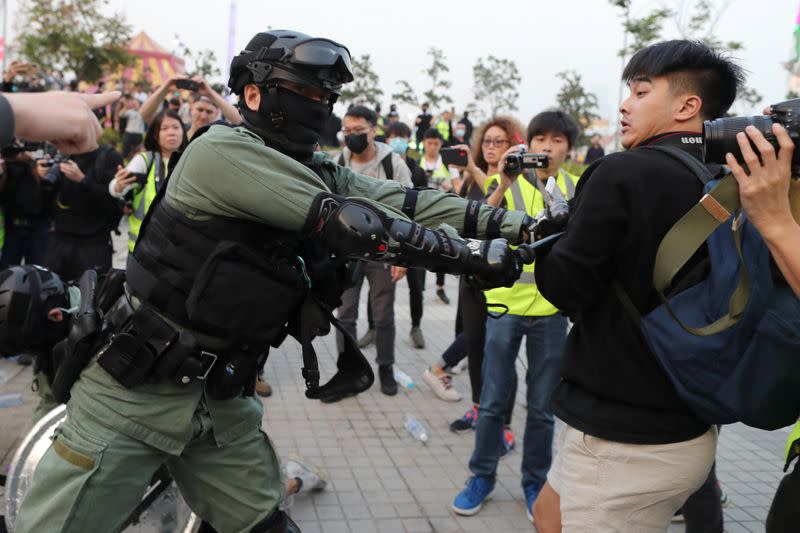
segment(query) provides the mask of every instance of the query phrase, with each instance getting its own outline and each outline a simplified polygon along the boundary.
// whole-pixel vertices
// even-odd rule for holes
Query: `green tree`
[[[404,103],[415,106],[421,105],[419,99],[410,83],[405,80],[400,80],[396,82],[399,87],[398,92],[392,93],[392,99],[397,102]]]
[[[518,87],[521,79],[518,69],[514,61],[489,55],[486,59],[479,58],[473,68],[473,90],[476,100],[488,102],[492,117],[502,111],[517,111],[517,101],[519,97]]]
[[[131,37],[131,28],[120,13],[106,18],[100,10],[108,4],[108,0],[27,0],[18,7],[22,16],[18,38],[20,54],[27,59],[43,66],[74,72],[78,78],[90,82],[95,82],[107,74],[132,63],[133,59],[125,48]]]
[[[222,75],[219,67],[215,53],[209,49],[204,49],[195,54],[190,56],[193,66],[192,70],[188,73],[191,75],[198,75],[206,79]]]
[[[424,71],[431,83],[430,89],[422,93],[422,97],[418,96],[411,83],[405,80],[396,81],[399,88],[397,92],[392,93],[392,99],[397,102],[418,106],[423,102],[428,102],[433,110],[431,111],[435,111],[443,104],[452,103],[453,101],[448,92],[451,87],[451,82],[443,78],[448,71],[449,73],[449,68],[445,62],[445,57],[441,49],[431,47],[427,53],[432,59],[431,65]]]
[[[633,0],[609,0],[611,4],[619,9],[624,32],[624,41],[623,48],[618,52],[624,62],[626,58],[642,48],[660,39],[663,24],[672,14],[671,10],[664,8],[653,9],[642,17],[634,17],[632,10]]]
[[[478,123],[482,122],[486,117],[485,110],[479,106],[476,102],[471,102],[465,106],[465,110],[469,115],[473,123]]]
[[[430,103],[431,107],[435,110],[439,109],[442,104],[452,104],[453,100],[449,95],[449,91],[451,87],[451,82],[443,77],[450,70],[445,61],[446,59],[442,50],[432,46],[428,51],[428,55],[431,56],[432,62],[430,66],[425,71],[431,83],[431,88],[423,93],[424,99]]]
[[[354,81],[343,86],[340,99],[343,103],[352,102],[365,101],[371,104],[375,105],[379,104],[383,93],[379,86],[379,77],[374,71],[371,64],[371,59],[369,54],[365,54],[357,58],[352,58],[352,62],[354,77]]]
[[[561,79],[563,83],[557,96],[557,101],[559,108],[574,118],[581,128],[581,134],[577,144],[586,144],[586,138],[585,131],[590,125],[593,120],[599,117],[597,113],[598,108],[597,97],[596,95],[588,91],[583,87],[581,75],[574,71],[569,70],[560,72],[555,76]]]

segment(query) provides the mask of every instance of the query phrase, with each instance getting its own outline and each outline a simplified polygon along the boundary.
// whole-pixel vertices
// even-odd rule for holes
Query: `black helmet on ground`
[[[34,353],[49,348],[66,334],[66,323],[54,323],[48,319],[48,313],[54,308],[63,308],[68,307],[67,287],[57,275],[41,267],[33,265],[12,266],[0,273],[0,356],[8,356],[23,353]]]
[[[347,48],[329,39],[313,37],[299,32],[288,30],[277,30],[259,33],[251,39],[246,48],[231,63],[228,85],[234,93],[240,96],[239,104],[245,126],[257,133],[270,145],[288,154],[301,159],[308,157],[312,152],[344,84],[353,80],[353,76],[350,53]],[[259,87],[261,96],[258,110],[250,109],[245,101],[245,88],[249,83]],[[327,101],[319,101],[295,90],[296,86],[309,87],[327,93]]]

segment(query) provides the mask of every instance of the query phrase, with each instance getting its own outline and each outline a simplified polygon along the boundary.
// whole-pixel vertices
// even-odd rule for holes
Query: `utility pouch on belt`
[[[227,338],[241,340],[265,347],[285,335],[284,326],[295,314],[303,299],[305,292],[305,284],[302,273],[295,264],[285,257],[266,258],[239,243],[231,241],[222,241],[205,261],[193,283],[186,302],[186,312],[194,328]]]
[[[156,361],[177,339],[178,332],[160,317],[143,305],[133,312],[127,323],[111,339],[98,355],[98,364],[121,384],[126,387],[131,388],[144,383]],[[128,298],[123,296],[114,307],[124,305]]]

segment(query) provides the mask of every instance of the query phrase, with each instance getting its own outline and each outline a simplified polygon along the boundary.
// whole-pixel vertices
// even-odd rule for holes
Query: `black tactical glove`
[[[511,287],[518,279],[522,271],[522,265],[514,251],[509,248],[507,240],[503,238],[483,241],[471,239],[466,239],[466,245],[469,250],[467,282],[474,287],[484,290],[502,286]]]
[[[566,229],[569,217],[569,207],[567,202],[561,191],[556,184],[555,180],[551,177],[548,181],[546,188],[547,192],[544,199],[546,207],[534,217],[526,215],[523,222],[523,232],[527,234],[531,243],[564,231]]]

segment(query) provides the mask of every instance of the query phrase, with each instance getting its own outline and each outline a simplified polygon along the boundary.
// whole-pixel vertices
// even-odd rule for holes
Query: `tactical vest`
[[[542,296],[536,285],[534,270],[534,263],[524,266],[523,271],[518,281],[511,287],[500,287],[485,292],[487,304],[497,304],[508,307],[508,314],[523,316],[549,316],[557,313],[558,309]],[[509,210],[525,211],[529,216],[534,216],[545,208],[542,192],[545,184],[534,175],[531,182],[521,174],[504,195]],[[562,169],[557,179],[557,184],[568,200],[574,196],[575,186],[579,178],[568,173]],[[487,178],[485,186],[488,190],[491,184],[499,182],[499,174]]]
[[[162,170],[162,158],[161,153],[145,152],[141,154],[144,160],[148,170],[145,185],[134,194],[132,203],[134,207],[134,211],[129,215],[129,230],[128,234],[129,238],[128,243],[129,253],[133,252],[140,228],[146,213],[156,196],[157,191],[156,184],[156,177],[161,176]]]
[[[180,326],[221,339],[231,348],[254,343],[264,346],[280,342],[285,336],[284,326],[296,313],[306,293],[306,284],[299,258],[300,237],[274,230],[262,224],[240,219],[214,216],[205,221],[190,220],[162,199],[156,200],[148,213],[133,254],[129,255],[127,266],[127,284],[131,294]]]
[[[146,215],[133,253],[129,255],[127,266],[127,290],[145,308],[154,310],[196,338],[201,362],[208,355],[222,360],[222,365],[212,363],[208,393],[220,400],[235,396],[244,388],[245,394],[252,394],[256,364],[263,364],[270,347],[278,347],[289,334],[295,337],[302,347],[304,377],[309,398],[323,398],[333,390],[342,389],[354,395],[370,387],[375,376],[354,339],[331,313],[341,302],[341,295],[356,276],[344,259],[333,259],[329,249],[321,241],[274,229],[262,223],[214,215],[203,221],[190,219],[168,204],[164,198],[168,185],[167,177]],[[332,324],[345,335],[345,347],[337,362],[338,373],[321,388],[317,357],[311,341],[317,336],[327,334]],[[310,166],[337,195],[336,166],[331,160]],[[181,374],[169,369],[171,351],[162,346],[158,351],[167,353],[155,361],[156,374],[180,378]]]

